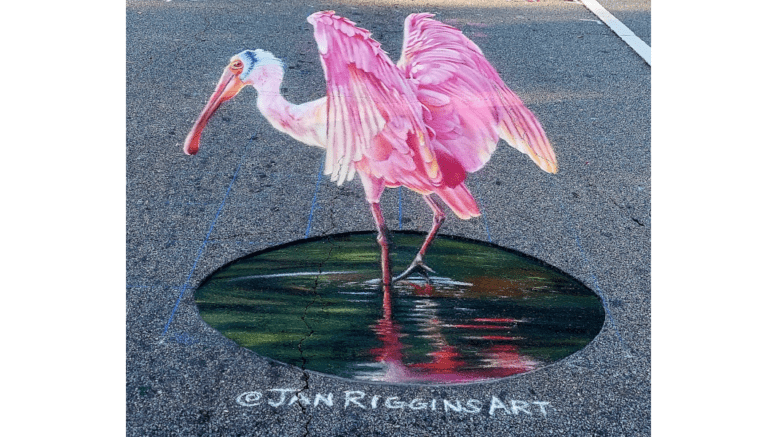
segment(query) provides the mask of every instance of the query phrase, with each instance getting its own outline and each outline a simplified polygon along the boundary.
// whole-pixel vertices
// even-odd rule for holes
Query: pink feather
[[[441,145],[462,162],[468,172],[476,171],[486,163],[495,149],[496,142],[500,136],[513,147],[530,156],[535,163],[547,172],[556,173],[557,165],[555,154],[539,122],[518,96],[509,89],[486,59],[479,47],[456,28],[431,19],[433,14],[423,13],[409,15],[405,21],[405,28],[403,53],[398,65],[407,77],[418,84],[418,97],[422,104],[438,109],[430,112],[438,116],[426,120],[428,127],[438,133],[437,138]],[[440,99],[431,98],[434,92],[449,96],[451,101],[444,105],[439,105]],[[439,135],[441,131],[451,132],[451,123],[459,124],[461,129],[455,130],[453,135]],[[439,114],[447,114],[448,120]]]
[[[424,195],[436,193],[461,219],[481,215],[476,202],[464,184],[466,174],[482,168],[492,155],[500,136],[511,145],[532,158],[543,170],[554,173],[558,170],[555,155],[541,126],[534,116],[505,84],[477,46],[457,29],[431,19],[433,14],[413,14],[406,18],[402,58],[395,66],[368,32],[347,19],[334,15],[333,10],[313,14],[307,19],[313,26],[327,82],[327,120],[325,173],[340,185],[359,171],[364,183],[368,201],[377,202],[384,187],[405,186]]]

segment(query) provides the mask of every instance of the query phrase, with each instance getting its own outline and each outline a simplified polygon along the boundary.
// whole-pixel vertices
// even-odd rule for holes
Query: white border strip
[[[590,10],[609,27],[651,66],[651,47],[638,37],[627,27],[599,4],[596,0],[578,0]]]

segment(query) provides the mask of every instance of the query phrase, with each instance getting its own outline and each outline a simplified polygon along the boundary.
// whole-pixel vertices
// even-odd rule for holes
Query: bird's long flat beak
[[[216,88],[209,100],[197,119],[193,127],[186,138],[184,144],[184,152],[188,155],[195,155],[199,149],[200,137],[208,121],[222,103],[237,95],[245,84],[238,76],[233,73],[227,68],[222,75]]]

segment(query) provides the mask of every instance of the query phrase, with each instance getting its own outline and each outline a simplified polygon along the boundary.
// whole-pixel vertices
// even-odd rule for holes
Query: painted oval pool
[[[305,369],[356,380],[398,383],[433,384],[475,382],[519,374],[553,363],[585,347],[600,331],[606,318],[600,299],[576,279],[534,258],[487,243],[453,237],[437,236],[424,261],[435,271],[429,282],[417,275],[396,283],[386,296],[380,284],[379,248],[373,232],[343,234],[304,240],[264,250],[229,263],[207,278],[194,294],[202,319],[232,340],[258,354]],[[392,261],[395,276],[411,262],[425,235],[412,232],[393,232]]]

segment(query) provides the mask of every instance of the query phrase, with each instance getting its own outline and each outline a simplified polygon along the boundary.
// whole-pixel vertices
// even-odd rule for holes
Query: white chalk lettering
[[[260,404],[260,400],[262,396],[261,392],[252,391],[250,392],[245,392],[239,395],[236,400],[238,404],[249,407],[251,406],[255,406]]]
[[[525,401],[517,400],[511,400],[510,403],[511,403],[511,407],[513,414],[518,415],[518,411],[522,411],[528,415],[532,415],[532,414],[527,408],[529,407],[529,403]]]
[[[314,398],[312,391],[302,391],[298,389],[284,388],[275,388],[262,391],[249,391],[241,393],[235,400],[240,405],[244,407],[252,407],[260,405],[264,400],[270,406],[276,408],[287,408],[294,405],[318,407],[324,405],[331,408],[335,406],[335,397],[343,396],[343,409],[350,407],[366,410],[402,410],[406,409],[415,411],[422,410],[437,411],[437,399],[412,398],[408,400],[398,396],[384,397],[380,395],[372,395],[359,390],[349,390],[336,395],[331,392],[326,394],[316,393]],[[440,411],[446,414],[476,414],[485,410],[485,405],[489,402],[488,415],[494,417],[499,409],[503,415],[519,415],[547,417],[551,403],[543,401],[530,401],[508,398],[504,400],[492,394],[490,401],[469,398],[465,400],[457,399],[441,399],[442,405]]]
[[[456,400],[456,404],[455,406],[447,400],[443,400],[444,408],[446,412],[450,409],[456,412],[460,412],[462,411],[462,407],[459,400]]]
[[[500,399],[495,396],[492,396],[489,412],[489,416],[493,416],[496,409],[499,408],[503,409],[506,414],[510,414],[510,412],[503,402],[502,404]]]
[[[345,403],[344,408],[347,408],[350,403],[357,405],[363,409],[367,408],[358,401],[362,399],[367,395],[361,391],[345,391]],[[354,395],[358,395],[358,397],[354,397]]]
[[[408,405],[409,408],[415,410],[419,410],[426,409],[428,404],[425,402],[421,402],[421,400],[419,399],[413,399]]]
[[[469,399],[467,402],[467,407],[470,409],[465,409],[466,412],[471,413],[477,413],[481,411],[482,407],[482,402],[478,400],[473,399]]]
[[[387,408],[394,409],[403,409],[405,406],[405,402],[401,401],[394,402],[400,398],[396,397],[390,397],[388,398],[387,398],[384,404]]]
[[[277,408],[278,407],[284,403],[286,398],[286,393],[290,392],[294,392],[297,390],[295,389],[270,389],[269,391],[279,392],[280,393],[280,397],[278,401],[274,402],[268,399],[268,404],[272,406]]]
[[[327,397],[323,397],[322,395],[317,393],[314,402],[314,407],[318,406],[320,401],[323,401],[327,406],[331,407],[334,405],[333,402],[332,393],[328,393]]]
[[[545,402],[536,401],[532,402],[532,403],[539,406],[542,413],[544,417],[547,417],[547,413],[545,409],[545,405],[549,405],[551,403],[549,402]]]
[[[312,403],[311,402],[306,396],[301,393],[296,393],[291,399],[288,404],[288,405],[292,405],[297,402],[302,405],[308,406]]]

